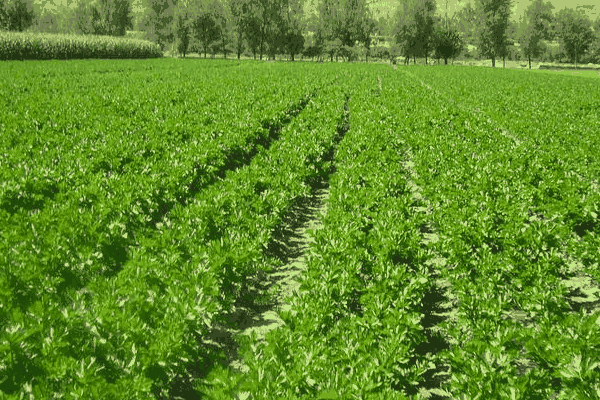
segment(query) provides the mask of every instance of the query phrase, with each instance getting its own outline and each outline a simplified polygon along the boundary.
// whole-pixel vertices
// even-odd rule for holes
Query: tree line
[[[131,0],[76,0],[70,3],[35,9],[33,0],[0,0],[0,29],[16,31],[36,30],[40,31],[121,36],[133,29],[142,32],[143,38],[157,42],[163,49],[175,43],[179,53],[184,56],[192,50],[205,54],[234,54],[239,58],[247,51],[260,60],[267,55],[271,60],[277,55],[289,55],[293,61],[299,53],[306,57],[355,59],[361,55],[368,61],[369,56],[388,58],[404,57],[405,64],[416,57],[443,59],[445,63],[465,52],[469,45],[477,47],[478,55],[492,60],[492,66],[499,59],[505,60],[511,48],[518,46],[520,55],[530,61],[541,56],[550,41],[559,40],[563,53],[576,64],[583,58],[600,62],[600,16],[593,23],[582,9],[565,8],[555,13],[552,4],[543,0],[531,0],[519,22],[511,19],[512,0],[473,0],[449,18],[439,9],[435,0],[398,0],[396,11],[387,15],[376,15],[367,0],[318,0],[312,12],[305,12],[305,0],[139,0],[133,13]]]

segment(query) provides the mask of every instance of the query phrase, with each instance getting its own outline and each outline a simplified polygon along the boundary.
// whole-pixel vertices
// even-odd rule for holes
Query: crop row
[[[115,58],[137,59],[162,57],[163,53],[158,45],[149,41],[143,40],[105,36],[51,34],[47,33],[1,32],[0,37],[0,60],[38,60],[61,59],[102,58],[116,59]]]
[[[43,397],[61,393],[67,398],[89,395],[95,398],[166,398],[176,385],[189,378],[190,370],[199,370],[215,356],[201,343],[221,311],[229,309],[259,272],[270,267],[264,251],[285,212],[309,192],[308,184],[327,171],[329,166],[324,157],[334,144],[337,123],[342,112],[343,93],[326,84],[318,96],[308,102],[305,109],[280,130],[279,139],[266,148],[258,148],[249,165],[226,173],[224,177],[188,199],[185,204],[178,203],[156,225],[155,229],[139,230],[136,234],[136,246],[130,246],[122,267],[114,276],[95,276],[90,271],[99,255],[69,270],[91,278],[85,284],[60,294],[60,277],[40,277],[37,296],[21,309],[14,299],[16,294],[8,289],[14,276],[27,277],[19,268],[3,269],[3,331],[0,344],[2,369],[10,379],[2,382],[2,390],[17,397],[29,391]],[[66,216],[59,221],[75,238],[87,232],[75,221],[82,214],[75,212],[69,220]],[[126,220],[115,220],[106,225],[127,239]],[[325,84],[336,77],[332,74],[327,79],[322,71],[313,84]],[[12,251],[9,257],[28,253]]]
[[[595,225],[581,223],[583,217],[594,218],[599,197],[589,184],[570,174],[570,162],[556,163],[531,155],[530,149],[497,130],[498,123],[458,105],[409,74],[378,71],[379,83],[373,74],[362,76],[350,101],[350,129],[335,154],[336,173],[331,177],[328,211],[307,257],[308,269],[302,281],[301,295],[291,298],[291,312],[279,312],[286,325],[268,333],[264,343],[240,338],[249,370],[243,377],[231,373],[220,388],[245,392],[253,398],[406,398],[425,388],[462,400],[482,396],[497,398],[594,398],[600,390],[598,315],[574,304],[565,278],[574,277],[574,267],[597,269]],[[441,381],[439,371],[445,367],[449,379]],[[413,182],[421,188],[422,200],[414,193]]]
[[[439,230],[439,241],[433,245],[450,267],[441,271],[457,297],[457,318],[442,324],[450,342],[459,344],[438,356],[450,362],[451,380],[447,388],[453,396],[474,397],[480,392],[492,397],[545,398],[557,393],[560,398],[592,398],[600,388],[600,375],[596,361],[600,353],[597,315],[574,305],[566,279],[574,276],[573,267],[585,265],[590,271],[597,268],[597,230],[595,223],[600,196],[587,181],[582,181],[572,173],[582,165],[577,157],[561,159],[559,149],[548,146],[537,152],[535,144],[550,143],[550,131],[528,131],[523,134],[502,134],[502,125],[481,113],[473,113],[470,108],[460,107],[435,89],[419,84],[419,74],[406,75],[412,79],[411,85],[404,84],[403,89],[415,94],[427,108],[414,107],[420,113],[411,123],[415,133],[406,137],[411,148],[418,177],[417,182],[433,205],[433,218]],[[577,150],[577,142],[570,141],[567,148]]]
[[[134,100],[135,78],[130,86],[125,84],[125,76],[119,79],[122,88],[106,89],[104,96],[112,101],[106,108],[98,107],[94,98],[81,102],[81,94],[64,87],[61,99],[78,107],[52,115],[52,99],[46,99],[48,107],[41,103],[30,114],[31,98],[21,97],[25,112],[4,127],[10,131],[4,139],[15,143],[6,149],[0,171],[2,178],[0,221],[2,227],[3,303],[25,311],[42,287],[54,292],[63,301],[68,301],[68,289],[80,289],[93,279],[114,276],[129,258],[130,248],[140,245],[138,238],[145,230],[154,231],[156,224],[177,204],[184,204],[203,188],[224,176],[226,170],[247,164],[257,152],[276,138],[281,127],[300,111],[316,88],[319,81],[308,83],[306,88],[297,84],[297,80],[282,77],[273,87],[258,75],[248,80],[244,73],[236,78],[214,75],[214,92],[230,99],[230,108],[220,107],[209,93],[211,89],[180,85],[181,103],[176,105],[169,97],[169,84],[178,80],[169,74],[164,84],[148,85],[147,91]],[[164,119],[152,118],[144,112],[150,102],[164,113]],[[37,118],[47,127],[34,132],[29,125]],[[233,84],[245,90],[237,91]]]
[[[488,70],[475,68],[454,70],[450,73],[444,73],[438,69],[419,69],[413,70],[415,78],[435,87],[446,100],[465,107],[469,110],[489,117],[488,126],[512,137],[530,150],[533,157],[547,163],[557,163],[582,177],[597,183],[597,177],[600,172],[600,162],[595,155],[600,151],[600,138],[597,134],[600,130],[600,95],[596,79],[576,77],[532,74],[527,71],[503,71],[502,80]]]
[[[282,398],[404,398],[403,394],[414,394],[423,374],[432,368],[425,350],[427,339],[422,324],[422,303],[432,285],[429,268],[425,263],[431,256],[422,243],[421,227],[427,217],[417,210],[401,164],[405,159],[405,142],[388,123],[390,113],[382,96],[399,104],[408,104],[413,96],[407,95],[396,97],[392,87],[387,86],[393,71],[378,69],[376,75],[371,71],[354,71],[352,97],[349,103],[350,129],[338,146],[335,158],[335,173],[331,176],[328,210],[322,221],[324,228],[314,233],[315,241],[307,255],[307,269],[301,281],[301,295],[290,298],[292,311],[279,313],[285,325],[267,334],[265,343],[258,344],[252,339],[240,338],[249,370],[243,377],[230,376],[230,384],[240,382],[239,390],[249,392],[253,399]],[[383,84],[381,89],[377,89],[378,77]]]
[[[599,229],[598,176],[600,165],[595,155],[600,145],[597,133],[600,129],[598,114],[600,103],[594,80],[569,77],[545,77],[514,71],[505,79],[498,79],[481,71],[470,71],[468,81],[477,80],[477,89],[465,90],[465,76],[463,71],[456,71],[444,77],[444,87],[439,75],[430,70],[417,70],[415,76],[432,84],[436,93],[450,103],[454,103],[466,111],[475,113],[485,120],[485,126],[512,140],[527,172],[524,178],[533,194],[533,212],[543,217],[556,212],[562,222],[570,226],[570,235],[561,236],[560,254],[572,271],[565,276],[565,280],[580,280],[579,291],[597,291],[600,280],[597,254]],[[596,283],[591,285],[587,284],[591,277]],[[590,303],[594,296],[585,296]],[[581,304],[570,304],[577,309]],[[537,203],[542,203],[543,207],[537,208]]]

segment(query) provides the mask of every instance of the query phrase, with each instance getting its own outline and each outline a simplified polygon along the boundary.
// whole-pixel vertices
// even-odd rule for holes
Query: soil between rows
[[[225,317],[228,326],[220,325],[215,327],[206,343],[224,350],[227,358],[228,366],[239,372],[246,373],[248,369],[238,355],[238,346],[235,338],[239,335],[250,335],[254,331],[259,342],[264,341],[267,333],[285,324],[278,315],[278,311],[288,311],[292,308],[287,300],[295,293],[299,295],[299,278],[306,268],[305,254],[314,240],[310,233],[311,230],[317,230],[323,227],[320,217],[326,213],[329,194],[328,178],[315,184],[312,189],[311,196],[293,208],[284,221],[283,235],[274,239],[273,250],[279,259],[283,260],[284,264],[276,269],[267,276],[260,288],[254,288],[257,294],[273,293],[271,300],[265,305],[236,306]]]

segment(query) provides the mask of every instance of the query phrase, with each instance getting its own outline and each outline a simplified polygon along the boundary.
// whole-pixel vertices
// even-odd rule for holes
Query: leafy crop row
[[[597,234],[595,226],[599,196],[591,183],[572,173],[586,171],[577,158],[559,160],[557,149],[538,150],[545,135],[521,135],[518,139],[501,129],[502,124],[453,102],[443,93],[421,84],[417,72],[392,74],[378,71],[379,83],[373,75],[359,76],[354,68],[356,82],[350,103],[350,129],[337,149],[335,161],[336,171],[331,178],[328,211],[307,257],[308,270],[302,280],[301,295],[290,298],[292,311],[279,313],[286,325],[268,333],[264,343],[241,338],[249,371],[246,375],[229,374],[220,384],[219,394],[233,390],[250,398],[406,398],[427,387],[455,398],[596,398],[600,392],[598,314],[574,305],[565,278],[574,278],[577,269],[597,270]],[[452,308],[445,316],[433,312],[442,280],[449,289],[444,296]],[[424,204],[410,187],[414,180],[431,207],[430,213],[422,213]],[[440,366],[448,366],[448,380],[430,379]]]
[[[265,343],[258,344],[252,340],[242,340],[246,350],[245,361],[251,370],[243,377],[230,376],[230,384],[236,383],[239,391],[249,392],[254,399],[271,398],[402,398],[415,392],[423,374],[432,368],[421,346],[427,341],[422,325],[422,302],[432,283],[426,261],[431,256],[421,243],[422,237],[420,230],[424,216],[412,208],[414,204],[401,164],[405,159],[405,143],[395,130],[402,125],[389,125],[388,100],[405,105],[411,98],[410,94],[398,97],[391,86],[381,90],[374,89],[377,81],[373,73],[354,71],[351,84],[354,89],[349,104],[350,128],[337,149],[335,159],[336,172],[331,177],[328,210],[322,221],[325,228],[314,233],[315,241],[307,255],[307,271],[301,281],[301,295],[291,298],[292,311],[279,313],[286,325],[267,334]],[[391,71],[378,70],[384,83],[390,79]]]
[[[408,75],[413,83],[402,87],[429,107],[415,107],[414,132],[406,141],[412,150],[423,193],[434,205],[433,216],[441,238],[434,246],[452,268],[443,272],[457,298],[457,324],[444,326],[449,337],[461,344],[440,355],[450,362],[452,376],[448,389],[455,396],[474,397],[479,393],[494,397],[545,398],[557,393],[560,398],[593,398],[600,389],[600,374],[596,361],[600,353],[597,337],[600,326],[598,315],[583,308],[574,308],[564,279],[575,274],[571,267],[578,265],[597,271],[597,217],[600,195],[587,180],[582,180],[572,172],[585,170],[577,154],[583,154],[577,139],[564,142],[564,150],[550,145],[555,138],[565,137],[530,119],[520,119],[521,130],[506,132],[509,118],[493,120],[483,113],[473,112],[474,102],[469,103],[469,98],[490,98],[492,93],[475,95],[474,85],[464,97],[445,96],[439,80],[429,88],[420,84],[422,70]],[[555,115],[551,109],[544,111],[560,125],[569,119],[568,115]],[[547,90],[522,81],[523,91],[530,92]],[[458,89],[450,73],[444,80],[450,91]],[[587,141],[597,140],[597,135],[590,134]],[[492,100],[486,107],[492,111],[495,105]],[[510,317],[516,314],[524,316],[521,320]]]
[[[63,208],[51,200],[43,210],[30,213],[19,210],[15,213],[4,212],[3,235],[10,235],[5,222],[20,223],[23,236],[7,236],[21,251],[6,249],[2,279],[2,334],[1,351],[2,369],[11,379],[2,383],[6,392],[31,390],[42,397],[56,392],[75,397],[88,393],[95,398],[112,397],[143,398],[164,397],[177,381],[189,380],[189,369],[202,369],[202,365],[217,356],[201,343],[220,311],[229,308],[261,268],[266,268],[262,254],[282,216],[296,201],[307,194],[307,184],[328,169],[323,157],[333,142],[338,112],[324,112],[323,107],[341,107],[343,100],[335,91],[310,101],[303,112],[289,124],[296,111],[284,112],[307,88],[294,89],[284,82],[274,88],[286,94],[278,104],[279,95],[268,96],[268,89],[257,85],[256,80],[249,83],[263,90],[255,94],[256,114],[249,112],[250,127],[267,106],[259,100],[265,96],[271,119],[268,134],[278,133],[279,141],[272,138],[262,146],[251,148],[250,135],[258,136],[265,128],[246,133],[246,147],[240,150],[254,156],[250,165],[225,174],[213,184],[179,202],[153,226],[142,230],[133,218],[148,219],[148,211],[136,207],[135,196],[151,196],[153,190],[161,189],[165,175],[144,180],[148,172],[103,172],[91,180],[74,187],[92,194],[104,183],[118,189],[94,197],[87,210],[80,203],[82,194],[64,194],[63,202],[75,202]],[[186,172],[185,168],[177,169],[176,148],[188,155],[181,162],[208,152],[201,179],[219,169],[210,163],[225,164],[241,130],[231,127],[224,139],[203,140],[203,147],[191,145],[203,139],[199,133],[187,140],[164,138],[174,143],[159,154],[172,165],[162,165],[174,174]],[[115,253],[86,250],[84,245],[96,243],[94,227],[110,230],[113,238],[122,238],[121,246],[121,266],[111,274],[101,273],[103,261]],[[329,86],[329,78],[321,72],[317,75],[305,75],[312,87]],[[157,129],[146,139],[157,148],[169,143],[161,139],[161,131]],[[54,227],[51,220],[34,220],[37,215],[51,215],[59,209]],[[112,146],[121,144],[119,131],[113,131]],[[78,166],[88,161],[82,156],[72,162]],[[29,255],[29,263],[10,262]],[[42,247],[40,240],[52,237],[56,239]],[[196,123],[186,127],[191,131],[203,127]],[[39,254],[55,257],[53,264]],[[143,169],[153,169],[147,162]],[[99,239],[108,236],[100,231]],[[54,264],[58,269],[48,271]],[[74,149],[80,144],[71,142]],[[28,374],[17,375],[18,370]],[[98,215],[105,219],[97,222]]]
[[[252,79],[221,76],[220,83],[214,73],[214,89],[181,85],[176,97],[182,103],[174,105],[168,89],[175,76],[165,82],[151,84],[140,94],[133,76],[130,86],[120,77],[121,91],[100,80],[99,85],[106,85],[104,107],[98,107],[98,100],[93,97],[87,99],[69,87],[62,87],[60,100],[74,106],[57,111],[51,106],[57,97],[42,99],[37,110],[18,109],[20,104],[28,105],[31,98],[22,96],[4,125],[6,145],[0,170],[3,180],[0,196],[2,226],[10,226],[11,230],[3,230],[2,250],[7,280],[2,292],[13,293],[5,302],[26,310],[40,287],[59,288],[55,297],[67,301],[68,288],[79,289],[96,276],[113,276],[127,259],[131,247],[140,245],[135,236],[146,230],[152,230],[175,204],[185,204],[194,194],[224,175],[225,171],[243,165],[263,146],[275,139],[279,126],[296,113],[315,87],[297,85],[297,80],[283,78],[279,86],[269,86],[259,75]],[[230,106],[226,109],[216,105],[215,93],[229,98]],[[31,124],[43,127],[33,130]],[[246,86],[242,86],[241,79],[246,79]],[[160,108],[162,116],[153,111]],[[250,89],[236,91],[236,87]]]
[[[442,77],[437,71],[421,69],[415,75],[416,79],[422,79],[439,89],[446,100],[478,114],[485,119],[485,126],[513,140],[526,154],[522,156],[524,167],[532,172],[528,180],[535,188],[535,198],[563,214],[563,222],[571,227],[572,237],[565,242],[571,257],[582,263],[584,272],[591,275],[600,283],[600,275],[594,249],[600,245],[596,236],[600,232],[598,214],[599,205],[595,199],[598,193],[598,177],[600,165],[596,155],[600,149],[599,122],[600,97],[594,80],[576,77],[560,76],[537,76],[519,71],[506,72],[506,79],[498,79],[487,72],[476,70],[457,70]],[[464,90],[474,80],[477,84],[469,87],[478,89]]]
[[[195,72],[191,67],[204,64],[172,60],[169,73],[156,63],[107,66],[95,62],[93,75],[73,64],[47,78],[16,73],[3,94],[15,93],[15,103],[0,99],[3,112],[0,202],[0,377],[0,389],[7,397],[120,398],[142,399],[187,397],[195,380],[202,379],[201,390],[217,398],[248,394],[253,398],[407,398],[428,387],[456,398],[596,398],[600,393],[600,320],[596,312],[575,303],[569,283],[587,273],[598,280],[598,213],[600,194],[592,179],[597,170],[594,111],[595,97],[582,97],[583,81],[562,81],[566,86],[554,94],[561,102],[540,110],[526,102],[552,99],[534,77],[522,75],[516,87],[493,81],[502,71],[490,71],[471,77],[482,85],[467,85],[462,72],[448,67],[444,76],[430,68],[393,71],[384,67],[351,65],[311,66],[253,66],[227,62]],[[264,343],[239,337],[249,373],[240,375],[215,368],[214,361],[225,356],[206,342],[213,326],[238,303],[252,301],[251,289],[282,261],[270,250],[287,214],[310,193],[310,185],[331,173],[328,211],[309,251],[300,296],[290,298],[292,310],[279,313],[286,324],[268,334]],[[445,295],[452,310],[444,316],[434,311]],[[431,379],[440,366],[448,367],[448,381]],[[503,115],[511,107],[520,120]],[[63,112],[56,111],[55,102],[66,104]],[[442,280],[448,291],[443,296],[438,287]],[[497,102],[484,102],[495,92]],[[521,100],[513,104],[509,92]]]

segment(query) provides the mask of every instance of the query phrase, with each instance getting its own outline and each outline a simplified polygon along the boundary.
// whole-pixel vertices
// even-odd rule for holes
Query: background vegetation
[[[154,41],[168,54],[185,56],[190,53],[200,53],[203,57],[230,56],[274,59],[279,56],[294,60],[299,56],[303,58],[352,61],[373,58],[393,61],[404,56],[404,63],[421,58],[447,62],[457,58],[491,60],[494,67],[497,60],[552,62],[595,63],[600,62],[600,18],[593,19],[580,8],[555,10],[550,1],[532,0],[518,20],[513,13],[514,0],[473,0],[449,16],[446,9],[439,9],[435,0],[399,0],[382,12],[381,3],[365,0],[210,0],[79,0],[41,4],[34,0],[0,0],[0,30],[15,31],[123,36]]]

